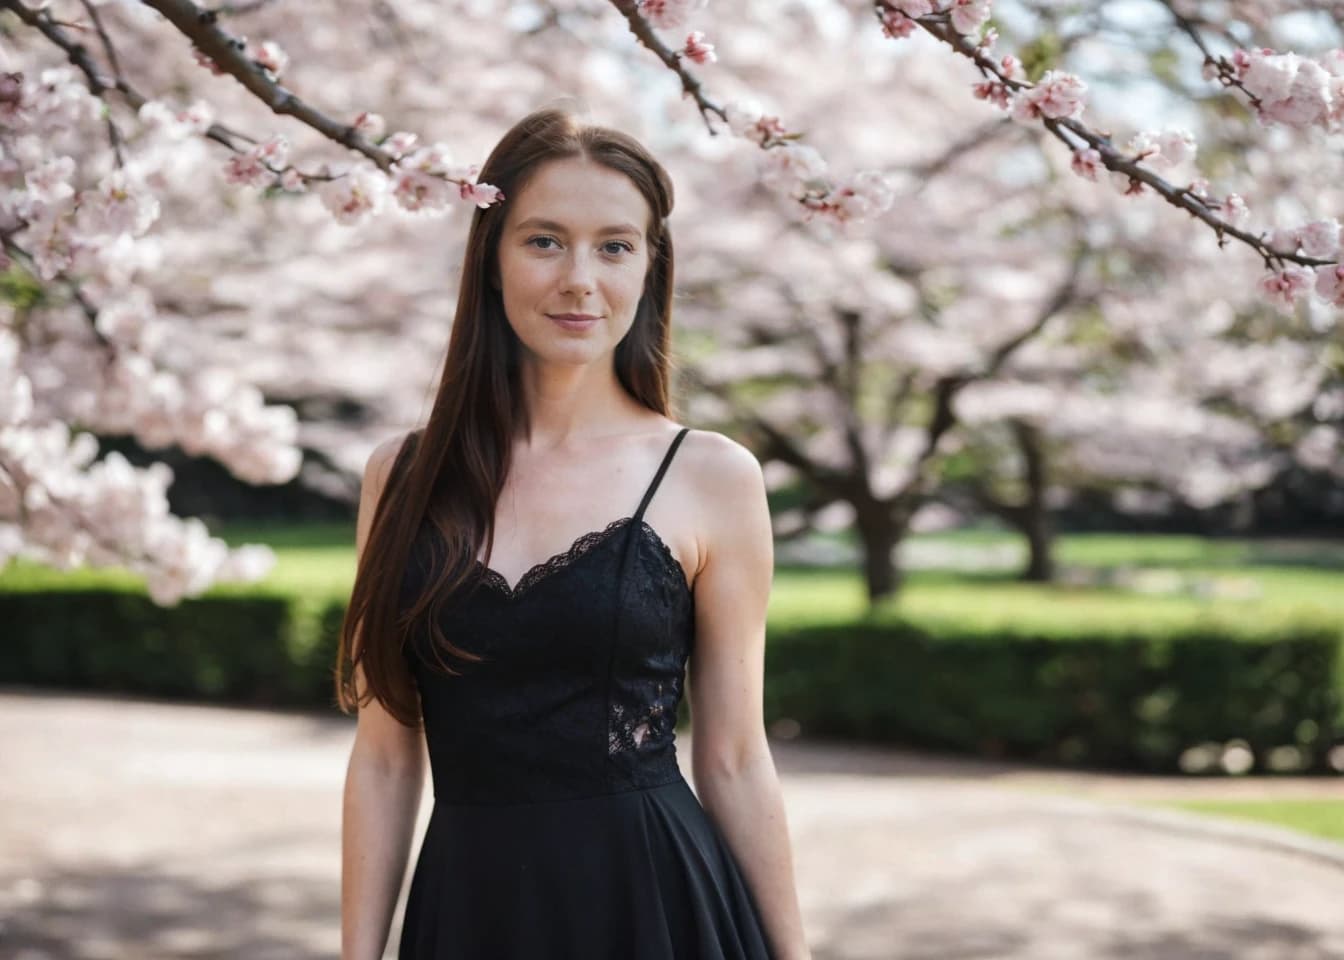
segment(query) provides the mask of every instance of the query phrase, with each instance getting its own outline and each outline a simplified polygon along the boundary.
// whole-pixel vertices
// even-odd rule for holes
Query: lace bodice
[[[472,588],[445,603],[439,625],[451,642],[486,658],[480,662],[452,661],[460,676],[439,672],[427,629],[409,635],[405,653],[420,695],[436,799],[457,803],[507,803],[592,796],[667,783],[678,777],[674,726],[694,637],[694,599],[683,570],[662,537],[642,517],[684,434],[685,428],[675,438],[636,512],[577,538],[567,549],[529,568],[511,588],[504,576],[476,561],[480,576]],[[409,600],[432,581],[430,538],[439,534],[427,521],[422,527],[403,581],[403,596]]]
[[[634,520],[633,516],[616,518],[602,529],[582,534],[565,550],[533,566],[524,572],[515,585],[511,587],[503,575],[483,564],[478,560],[476,564],[484,581],[500,591],[510,600],[516,600],[528,591],[531,586],[571,564],[588,551],[612,536],[617,531]],[[642,519],[638,523],[645,529],[641,532],[651,537],[671,566],[680,572],[680,564],[655,529]]]

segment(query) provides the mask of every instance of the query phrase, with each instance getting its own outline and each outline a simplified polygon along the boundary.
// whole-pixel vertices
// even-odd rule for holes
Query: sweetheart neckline
[[[614,531],[637,519],[633,514],[615,519],[602,528],[580,534],[565,549],[526,569],[512,587],[503,575],[477,558],[472,561],[482,572],[482,580],[498,589],[507,600],[515,601],[524,596],[534,587],[607,540]],[[639,518],[640,530],[650,536],[660,556],[669,566],[684,593],[693,599],[693,586],[687,579],[684,568],[654,527],[646,520]]]

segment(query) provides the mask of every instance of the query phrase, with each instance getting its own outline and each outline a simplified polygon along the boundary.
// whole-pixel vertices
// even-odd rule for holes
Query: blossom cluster
[[[1338,132],[1344,124],[1344,49],[1331,50],[1316,60],[1290,52],[1278,53],[1268,47],[1251,50],[1237,49],[1229,60],[1208,60],[1204,67],[1205,79],[1221,78],[1224,83],[1237,85],[1252,97],[1258,120],[1263,124],[1277,123],[1300,128],[1319,126],[1330,132]]]
[[[798,196],[803,204],[805,221],[818,217],[837,223],[870,218],[890,209],[894,193],[890,177],[877,171],[861,171],[845,181],[830,175],[827,162],[815,148],[798,142],[786,130],[779,118],[766,114],[754,103],[734,101],[724,107],[728,124],[733,133],[764,148],[758,170],[761,179],[767,186]]]
[[[91,162],[85,170],[65,144],[101,122],[101,105],[71,67],[42,69],[34,78],[13,72],[0,79],[0,231],[5,236],[6,268],[20,260],[40,282],[59,281],[49,306],[28,316],[22,328],[0,324],[0,566],[17,553],[58,565],[122,565],[144,574],[152,597],[165,604],[199,592],[217,581],[263,577],[274,557],[266,547],[229,548],[197,522],[171,516],[165,494],[172,472],[164,465],[138,470],[114,453],[98,462],[95,433],[132,435],[148,449],[176,445],[191,455],[215,457],[239,477],[258,484],[291,480],[300,467],[295,410],[266,404],[257,389],[216,368],[181,373],[155,365],[172,327],[158,316],[150,294],[134,281],[136,257],[130,254],[158,218],[161,208],[136,157],[102,172]],[[146,128],[171,141],[209,130],[212,109],[201,101],[179,112],[153,102],[140,111]],[[279,140],[261,145],[259,155],[282,163],[285,146]],[[83,288],[79,298],[55,296],[57,290]]]

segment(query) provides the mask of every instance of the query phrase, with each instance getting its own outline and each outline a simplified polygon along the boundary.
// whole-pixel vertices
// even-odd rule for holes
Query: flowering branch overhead
[[[682,50],[672,51],[652,29],[680,29],[692,7],[704,7],[706,0],[609,0],[625,19],[634,36],[680,78],[684,95],[693,98],[712,136],[720,133],[709,117],[713,113],[735,134],[754,143],[767,153],[761,169],[762,180],[769,186],[786,193],[804,209],[804,221],[819,216],[836,223],[870,218],[888,210],[894,198],[890,179],[877,171],[861,171],[849,183],[828,180],[828,164],[817,149],[797,142],[804,134],[788,132],[780,120],[744,103],[717,104],[704,93],[702,84],[683,62],[688,59],[700,64],[718,59],[700,30],[690,33]]]
[[[1313,283],[1319,296],[1334,306],[1344,306],[1344,264],[1338,262],[1340,224],[1336,221],[1320,221],[1295,229],[1255,235],[1240,228],[1250,216],[1244,200],[1234,193],[1220,200],[1210,197],[1206,180],[1196,179],[1184,187],[1177,187],[1142,164],[1144,159],[1173,166],[1194,155],[1194,137],[1184,131],[1158,136],[1142,132],[1131,141],[1132,157],[1114,147],[1109,133],[1096,131],[1079,121],[1085,106],[1086,83],[1072,74],[1051,69],[1034,84],[1027,82],[1021,63],[1010,54],[996,62],[990,55],[998,34],[991,26],[976,43],[969,37],[988,22],[992,0],[875,0],[874,11],[885,35],[894,39],[909,37],[917,27],[972,61],[986,80],[975,85],[975,95],[1008,112],[1019,122],[1038,121],[1073,152],[1073,171],[1095,181],[1101,166],[1110,171],[1118,188],[1128,197],[1142,193],[1145,185],[1167,201],[1213,228],[1222,247],[1230,235],[1259,253],[1270,273],[1260,278],[1259,289],[1282,310],[1290,310]],[[1250,94],[1261,118],[1324,123],[1337,130],[1344,113],[1344,51],[1334,51],[1329,62],[1336,75],[1331,81],[1325,67],[1303,60],[1301,70],[1318,74],[1308,106],[1292,99],[1298,59],[1288,54],[1280,65],[1272,65],[1273,51],[1239,52],[1232,63],[1216,61],[1217,76]],[[1281,95],[1268,106],[1243,81],[1257,81],[1267,93],[1277,90]],[[1177,19],[1200,44],[1209,64],[1215,63],[1189,20]],[[1336,96],[1331,111],[1330,92]]]

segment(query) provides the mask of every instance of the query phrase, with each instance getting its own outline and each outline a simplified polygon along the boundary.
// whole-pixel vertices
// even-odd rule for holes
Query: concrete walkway
[[[1213,790],[1214,782],[1069,774],[1001,764],[834,745],[776,742],[773,749],[785,791],[801,895],[815,960],[1057,960],[1323,960],[1344,957],[1344,847],[1273,828],[1122,805],[1124,797],[1192,796]],[[338,956],[341,786],[354,726],[348,718],[9,691],[0,693],[0,956],[14,960],[221,958],[307,960]],[[1277,779],[1218,784],[1255,795],[1328,797],[1344,802],[1344,780]],[[683,762],[689,760],[689,738],[678,737]],[[430,810],[428,794],[421,808],[420,830]]]

